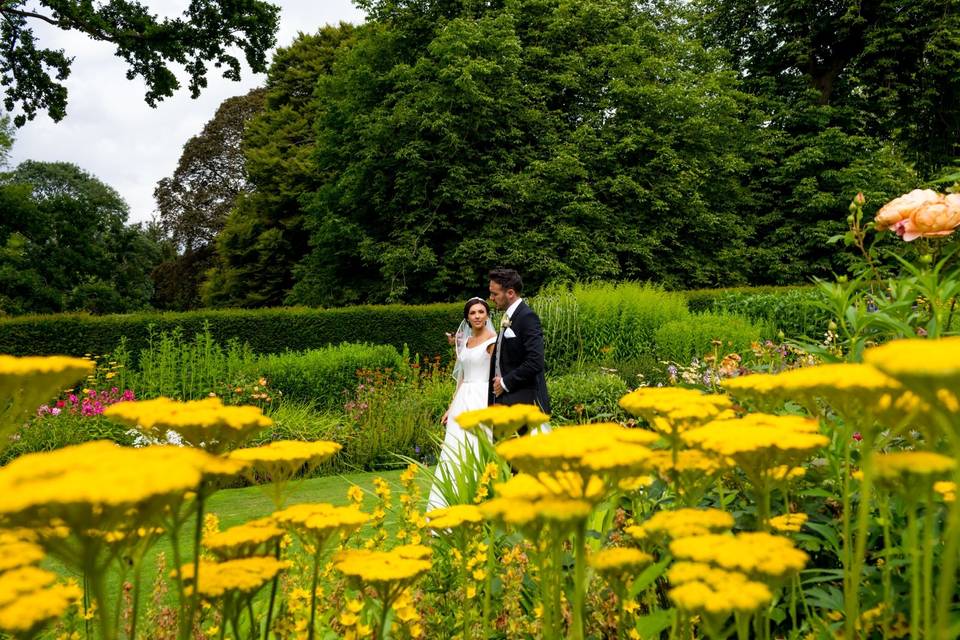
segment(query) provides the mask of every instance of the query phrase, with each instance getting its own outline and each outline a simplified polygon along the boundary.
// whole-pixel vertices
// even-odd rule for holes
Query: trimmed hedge
[[[213,339],[222,344],[233,338],[249,344],[253,352],[264,354],[308,350],[346,342],[384,344],[400,349],[407,345],[411,353],[448,358],[452,353],[443,334],[455,329],[460,321],[463,307],[459,304],[433,304],[417,306],[395,305],[346,307],[337,309],[281,308],[246,310],[210,310],[176,313],[148,313],[96,316],[85,314],[68,314],[25,316],[0,320],[0,353],[19,355],[65,354],[78,356],[87,353],[102,354],[112,352],[125,336],[127,340],[127,349],[134,354],[147,347],[148,327],[152,324],[156,331],[170,331],[179,326],[187,337],[204,331],[204,322],[209,322]]]

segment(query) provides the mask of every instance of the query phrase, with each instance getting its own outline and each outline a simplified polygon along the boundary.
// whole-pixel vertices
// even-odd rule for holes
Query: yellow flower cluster
[[[96,441],[47,452],[25,455],[15,460],[0,470],[0,514],[24,526],[45,526],[58,516],[73,530],[92,528],[107,531],[128,523],[125,517],[127,508],[144,505],[156,500],[179,496],[196,488],[204,475],[210,472],[235,472],[243,465],[221,459],[196,449],[171,446],[154,446],[136,449],[121,447],[106,441]],[[138,514],[143,515],[146,510],[141,508]]]
[[[800,460],[814,451],[828,444],[830,439],[818,432],[817,421],[795,416],[779,416],[755,413],[740,419],[730,419],[716,420],[704,426],[685,432],[681,438],[688,444],[719,455],[732,458],[742,467],[760,460],[769,467]]]
[[[418,545],[408,545],[389,551],[354,550],[341,551],[334,557],[334,566],[338,571],[367,585],[378,587],[408,584],[429,570],[431,565],[429,548]]]
[[[552,498],[563,499],[568,498],[598,501],[602,499],[606,491],[606,485],[599,477],[591,476],[585,481],[582,474],[566,471],[556,472],[539,472],[535,474],[519,473],[504,482],[497,484],[495,488],[497,497],[530,500],[537,500],[545,498]]]
[[[255,555],[265,545],[278,539],[285,533],[271,516],[250,521],[210,535],[203,538],[203,546],[219,557],[225,559]]]
[[[264,415],[258,406],[227,406],[218,398],[206,398],[201,400],[181,402],[162,397],[151,400],[117,403],[104,410],[105,416],[139,430],[152,437],[163,438],[169,430],[178,433],[187,444],[216,452],[222,451],[232,444],[243,441],[255,432],[271,426],[274,422]]]
[[[206,599],[214,599],[236,592],[247,594],[254,593],[271,580],[282,570],[288,568],[292,563],[288,561],[280,561],[273,557],[248,557],[216,562],[201,560],[199,564],[199,580],[194,580],[194,564],[186,564],[180,569],[183,580],[190,583],[186,588],[189,593],[196,586],[197,592]]]
[[[676,387],[642,387],[620,398],[619,404],[624,410],[647,421],[652,427],[665,434],[676,433],[715,418],[732,408],[732,402],[725,396],[712,394],[708,395],[695,390]]]
[[[672,472],[680,473],[693,472],[705,474],[712,474],[732,466],[733,461],[695,449],[678,451],[676,462],[671,451],[657,450],[652,452],[648,462],[651,467],[659,472],[661,476],[668,477]]]
[[[426,515],[431,528],[437,531],[441,531],[449,529],[455,529],[464,526],[477,524],[483,521],[483,516],[479,508],[475,505],[454,505],[430,511]]]
[[[420,622],[420,614],[408,589],[404,589],[393,603],[393,608],[395,612],[397,621],[406,627],[407,632],[411,638],[416,639],[423,637],[424,631],[422,624]]]
[[[727,571],[739,571],[749,576],[779,579],[800,571],[805,565],[808,559],[807,554],[797,549],[788,538],[761,532],[742,532],[734,535],[726,534],[711,534],[677,539],[670,543],[670,550],[676,558],[715,565]]]
[[[620,547],[613,547],[600,550],[590,558],[590,563],[597,572],[606,575],[622,576],[627,575],[634,575],[653,561],[653,557],[649,554],[634,548]]]
[[[920,340],[910,339],[896,340],[868,350],[864,354],[864,361],[912,388],[917,388],[929,393],[939,389],[957,389],[960,385],[960,337],[950,337],[934,340]]]
[[[591,503],[577,499],[549,498],[534,500],[507,498],[495,498],[480,505],[481,512],[488,519],[497,520],[519,528],[537,527],[545,523],[564,524],[572,524],[586,519],[592,511]]]
[[[716,509],[703,509],[684,508],[680,509],[659,511],[643,523],[625,528],[626,533],[637,540],[644,540],[653,537],[662,537],[673,539],[706,535],[711,533],[731,530],[734,525],[734,518],[729,513]]]
[[[34,566],[22,566],[0,574],[0,631],[18,636],[27,636],[44,624],[62,616],[70,605],[83,594],[75,584],[55,584],[56,574]]]
[[[318,464],[328,459],[341,450],[342,446],[336,442],[328,441],[297,441],[284,440],[274,441],[262,446],[239,449],[233,451],[228,454],[229,458],[246,462],[257,468],[265,470],[269,473],[279,467],[284,468],[291,467],[295,470],[307,463]]]
[[[14,532],[2,531],[0,535],[0,573],[21,567],[38,563],[43,559],[44,555],[42,548],[33,542]]]
[[[898,392],[901,386],[897,381],[871,366],[862,364],[828,364],[792,369],[774,374],[754,374],[724,381],[724,388],[735,396],[752,402],[760,407],[768,409],[790,399],[809,400],[816,397],[821,397],[832,403],[840,404],[851,398],[871,398],[884,393]]]
[[[799,532],[803,526],[808,520],[808,515],[805,513],[792,513],[774,517],[769,520],[769,525],[774,529],[781,532]]]
[[[612,422],[559,428],[549,433],[508,440],[497,445],[497,452],[515,467],[527,473],[536,473],[542,471],[574,471],[584,476],[599,475],[604,477],[634,475],[642,471],[651,453],[647,446],[658,439],[656,434],[644,430],[627,428]]]
[[[906,487],[910,488],[911,484],[909,480],[924,477],[935,479],[947,477],[956,467],[956,461],[952,458],[937,453],[925,451],[902,451],[892,453],[878,454],[874,456],[875,473],[879,479],[892,482],[907,481]]]
[[[340,507],[325,503],[306,503],[295,505],[274,513],[272,517],[277,522],[291,526],[299,532],[316,540],[325,540],[328,536],[337,531],[352,532],[370,520],[370,516],[353,506]]]
[[[940,495],[945,502],[950,503],[955,501],[957,486],[955,482],[951,481],[939,481],[934,483],[933,488],[936,493]]]
[[[677,607],[686,611],[703,613],[716,616],[739,612],[745,613],[754,611],[768,604],[772,598],[772,593],[766,584],[751,580],[740,572],[718,569],[706,564],[691,562],[676,562],[667,573],[669,581],[675,586],[667,593]]]
[[[505,439],[524,427],[531,429],[538,427],[549,421],[549,416],[545,414],[535,405],[503,405],[495,404],[483,409],[461,413],[457,417],[457,423],[464,429],[472,432],[481,427],[485,427],[491,430],[495,440]]]

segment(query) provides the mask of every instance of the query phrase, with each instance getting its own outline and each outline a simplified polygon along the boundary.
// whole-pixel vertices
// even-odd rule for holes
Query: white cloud
[[[56,124],[43,113],[17,131],[10,160],[11,166],[28,159],[46,161],[65,161],[74,163],[116,189],[131,206],[130,222],[150,220],[154,211],[153,189],[159,179],[173,173],[184,143],[199,132],[225,98],[242,94],[263,83],[265,76],[245,70],[241,82],[226,81],[210,68],[209,83],[198,99],[191,99],[185,86],[153,109],[144,102],[145,86],[140,79],[126,80],[126,63],[113,55],[114,49],[109,43],[95,42],[75,32],[64,32],[39,21],[34,27],[39,46],[65,49],[68,56],[73,56],[72,72],[66,83],[69,94],[66,118]],[[360,23],[364,16],[349,0],[272,0],[281,7],[280,26],[276,39],[280,46],[287,46],[299,32],[314,32],[325,24],[335,24],[341,21]],[[164,15],[174,16],[187,6],[187,0],[151,0],[145,3]]]

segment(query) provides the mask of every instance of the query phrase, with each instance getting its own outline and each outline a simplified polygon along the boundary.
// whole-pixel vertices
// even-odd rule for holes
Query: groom
[[[513,269],[496,268],[489,273],[490,298],[497,308],[504,313],[491,361],[490,383],[488,403],[509,405],[520,404],[536,404],[546,414],[550,414],[550,402],[545,379],[544,342],[539,318],[521,298],[522,282],[519,274]]]

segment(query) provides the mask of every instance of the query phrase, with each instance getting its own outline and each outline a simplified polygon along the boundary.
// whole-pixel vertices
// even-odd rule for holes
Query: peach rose
[[[937,237],[949,235],[960,225],[960,194],[952,194],[944,196],[933,191],[917,189],[888,203],[880,209],[875,219],[878,230],[891,229],[906,241],[911,241],[919,237]]]

